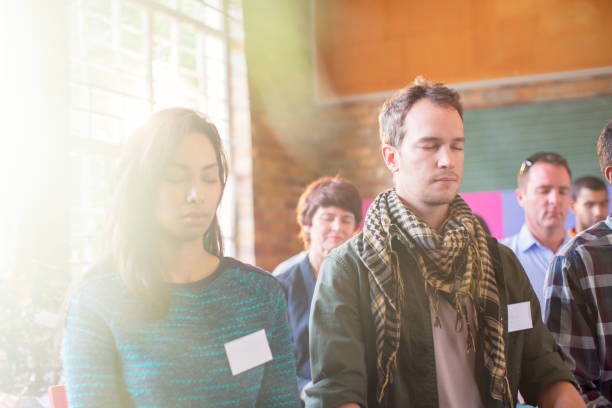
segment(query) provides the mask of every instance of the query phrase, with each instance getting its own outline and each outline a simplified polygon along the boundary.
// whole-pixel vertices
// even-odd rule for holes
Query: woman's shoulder
[[[125,287],[111,259],[109,258],[103,258],[90,267],[79,281],[74,286],[72,290],[72,298],[91,297],[97,298],[111,296],[115,297],[126,288]]]
[[[261,268],[240,261],[234,258],[226,257],[223,260],[224,273],[229,276],[233,283],[236,284],[236,278],[238,283],[246,284],[247,287],[253,287],[254,289],[265,288],[269,290],[282,290],[281,284],[273,275]]]

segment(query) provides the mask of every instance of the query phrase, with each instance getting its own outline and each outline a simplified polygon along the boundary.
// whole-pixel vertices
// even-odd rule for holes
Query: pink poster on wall
[[[460,194],[462,197],[471,208],[473,212],[483,217],[487,224],[491,232],[491,235],[499,239],[504,238],[504,232],[502,206],[502,200],[501,191],[490,191],[486,192],[464,193]]]

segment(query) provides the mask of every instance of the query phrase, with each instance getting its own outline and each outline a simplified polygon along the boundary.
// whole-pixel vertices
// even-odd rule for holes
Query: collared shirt
[[[295,264],[284,272],[276,276],[282,285],[286,294],[288,303],[288,310],[290,327],[293,333],[294,345],[294,352],[296,361],[298,378],[298,386],[300,393],[311,381],[311,377],[309,347],[309,335],[308,328],[311,305],[316,279],[308,256],[304,256],[299,263]]]
[[[606,220],[598,223],[577,235],[569,244],[564,246],[551,264],[546,283],[546,322],[557,343],[568,366],[573,373],[580,387],[584,399],[589,403],[589,407],[607,407],[612,405],[612,219],[609,215]]]
[[[524,223],[519,233],[502,239],[501,243],[509,247],[516,255],[524,269],[538,298],[543,318],[544,314],[544,286],[546,273],[551,262],[555,255],[553,251],[541,245],[529,230]],[[570,239],[566,232],[563,242],[559,249],[563,247]]]

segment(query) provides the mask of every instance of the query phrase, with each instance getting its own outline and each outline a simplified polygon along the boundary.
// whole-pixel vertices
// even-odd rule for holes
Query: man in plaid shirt
[[[565,361],[573,373],[588,407],[612,407],[612,215],[579,234],[563,248],[553,261],[548,272],[545,295],[546,322],[562,351]],[[604,128],[599,138],[597,148],[601,168],[608,183],[612,184],[612,120]]]

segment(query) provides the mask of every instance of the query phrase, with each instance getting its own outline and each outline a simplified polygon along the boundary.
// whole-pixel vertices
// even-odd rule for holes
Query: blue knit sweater
[[[204,280],[186,284],[170,284],[171,301],[168,313],[161,320],[153,321],[146,318],[146,306],[130,294],[118,275],[112,272],[99,274],[89,279],[77,288],[71,300],[65,322],[62,355],[70,407],[135,407],[150,408],[173,407],[298,407],[296,375],[285,297],[280,285],[271,275],[230,258],[223,258],[217,272]],[[274,360],[234,376],[230,370],[224,344],[264,328]]]

